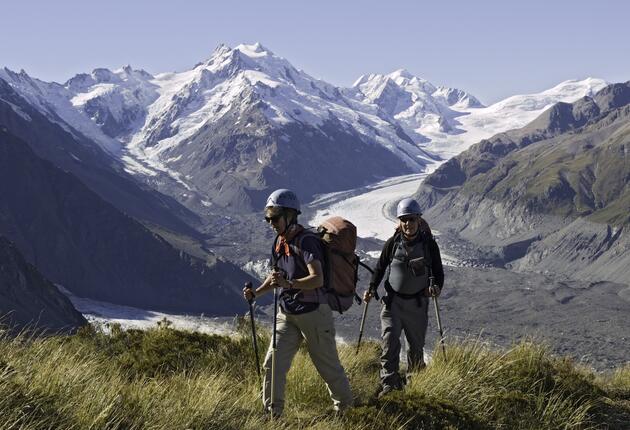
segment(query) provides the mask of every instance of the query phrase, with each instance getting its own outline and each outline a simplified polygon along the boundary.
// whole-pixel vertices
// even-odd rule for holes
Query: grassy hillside
[[[105,335],[89,326],[73,337],[19,338],[0,337],[0,429],[248,429],[307,428],[382,429],[386,428],[467,429],[505,428],[516,429],[623,428],[630,420],[630,365],[606,376],[578,367],[568,360],[553,357],[541,346],[523,342],[504,352],[473,343],[448,346],[448,363],[439,355],[424,371],[414,374],[405,391],[391,394],[380,400],[375,397],[378,386],[378,345],[367,342],[358,356],[352,347],[341,347],[342,360],[360,405],[339,419],[329,414],[330,402],[323,384],[303,349],[297,355],[288,378],[285,415],[280,421],[270,422],[262,415],[252,351],[245,325],[241,335],[232,338],[175,331],[165,322],[156,328],[145,332],[112,327],[112,335]],[[260,338],[261,345],[267,345],[268,338]]]
[[[630,194],[627,184],[630,177],[630,161],[627,156],[630,136],[630,108],[626,107],[619,112],[610,113],[611,117],[581,129],[579,133],[564,135],[534,143],[504,156],[492,169],[469,178],[459,192],[473,199],[483,196],[505,204],[510,207],[521,205],[535,212],[551,214],[569,218],[584,217],[596,222],[625,226],[630,220],[628,213]]]

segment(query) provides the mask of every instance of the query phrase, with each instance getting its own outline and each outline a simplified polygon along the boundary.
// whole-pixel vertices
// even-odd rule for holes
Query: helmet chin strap
[[[285,224],[285,228],[284,231],[279,235],[285,235],[287,232],[290,226],[294,224],[297,224],[297,219],[291,220],[293,221],[289,224],[288,218],[286,212],[285,213],[284,211],[282,216],[284,220]]]

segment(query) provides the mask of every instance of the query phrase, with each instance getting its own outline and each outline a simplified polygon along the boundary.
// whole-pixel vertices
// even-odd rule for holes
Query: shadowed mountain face
[[[52,283],[43,277],[35,267],[27,263],[21,254],[13,244],[4,237],[0,236],[0,323],[16,330],[27,328],[54,332],[63,331],[71,331],[87,323],[84,317],[74,308],[69,299],[64,296]]]
[[[627,231],[630,225],[630,83],[610,85],[591,98],[586,97],[573,104],[558,103],[523,129],[511,131],[480,142],[442,166],[420,187],[417,196],[425,207],[433,206],[429,212],[438,227],[456,232],[459,236],[481,245],[500,248],[504,262],[524,257],[514,264],[517,268],[537,270],[554,270],[573,275],[595,277],[596,273],[604,279],[625,282],[630,278],[629,236]],[[516,244],[520,251],[514,252]]]
[[[0,124],[12,134],[26,142],[37,155],[65,171],[71,172],[101,197],[122,211],[140,220],[160,225],[171,230],[190,235],[195,235],[195,230],[189,226],[198,222],[196,217],[173,199],[159,193],[148,187],[143,187],[126,172],[120,162],[105,152],[93,142],[69,126],[60,118],[49,112],[55,121],[45,116],[17,93],[8,83],[0,78]]]
[[[210,262],[201,261],[175,249],[159,236],[152,233],[138,222],[117,210],[88,189],[75,177],[56,168],[48,162],[37,157],[25,142],[12,135],[4,128],[0,129],[0,233],[16,243],[26,258],[50,280],[65,287],[77,295],[120,304],[173,311],[204,312],[219,314],[232,314],[242,306],[242,300],[235,291],[250,278],[233,265],[217,260]]]

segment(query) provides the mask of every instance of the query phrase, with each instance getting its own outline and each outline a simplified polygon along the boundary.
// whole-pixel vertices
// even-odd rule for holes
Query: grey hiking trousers
[[[334,322],[331,309],[328,304],[321,304],[315,311],[297,315],[286,314],[279,310],[277,320],[277,346],[276,357],[274,413],[280,416],[284,407],[284,394],[286,382],[286,377],[294,357],[302,341],[306,342],[307,351],[315,367],[326,383],[335,410],[343,410],[353,405],[353,398],[348,379],[340,362],[336,346]],[[264,376],[263,387],[263,405],[266,411],[271,408],[271,386],[272,344],[270,343],[263,365]]]
[[[400,340],[401,332],[404,331],[408,344],[408,369],[424,367],[424,345],[428,322],[428,315],[429,297],[406,299],[393,295],[390,306],[383,306],[381,311],[382,343],[381,368],[380,376],[382,387],[401,388],[403,382],[399,372],[401,344]]]

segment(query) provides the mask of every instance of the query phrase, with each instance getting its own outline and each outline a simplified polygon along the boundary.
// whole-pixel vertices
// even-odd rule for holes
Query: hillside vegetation
[[[123,330],[114,325],[109,336],[87,325],[77,335],[40,338],[32,336],[0,337],[0,429],[275,429],[279,428],[410,429],[485,429],[498,428],[521,429],[553,429],[624,428],[630,420],[630,365],[604,376],[581,368],[569,360],[551,356],[543,346],[523,342],[507,350],[498,350],[476,343],[447,345],[447,361],[439,354],[424,371],[413,374],[405,390],[377,399],[379,345],[367,342],[357,356],[352,346],[341,346],[341,357],[360,405],[341,417],[332,416],[327,391],[303,349],[296,356],[288,378],[285,415],[272,423],[262,414],[252,350],[245,324],[240,335],[229,337],[176,331],[165,321],[149,331]],[[260,337],[260,345],[267,346],[268,337]]]

